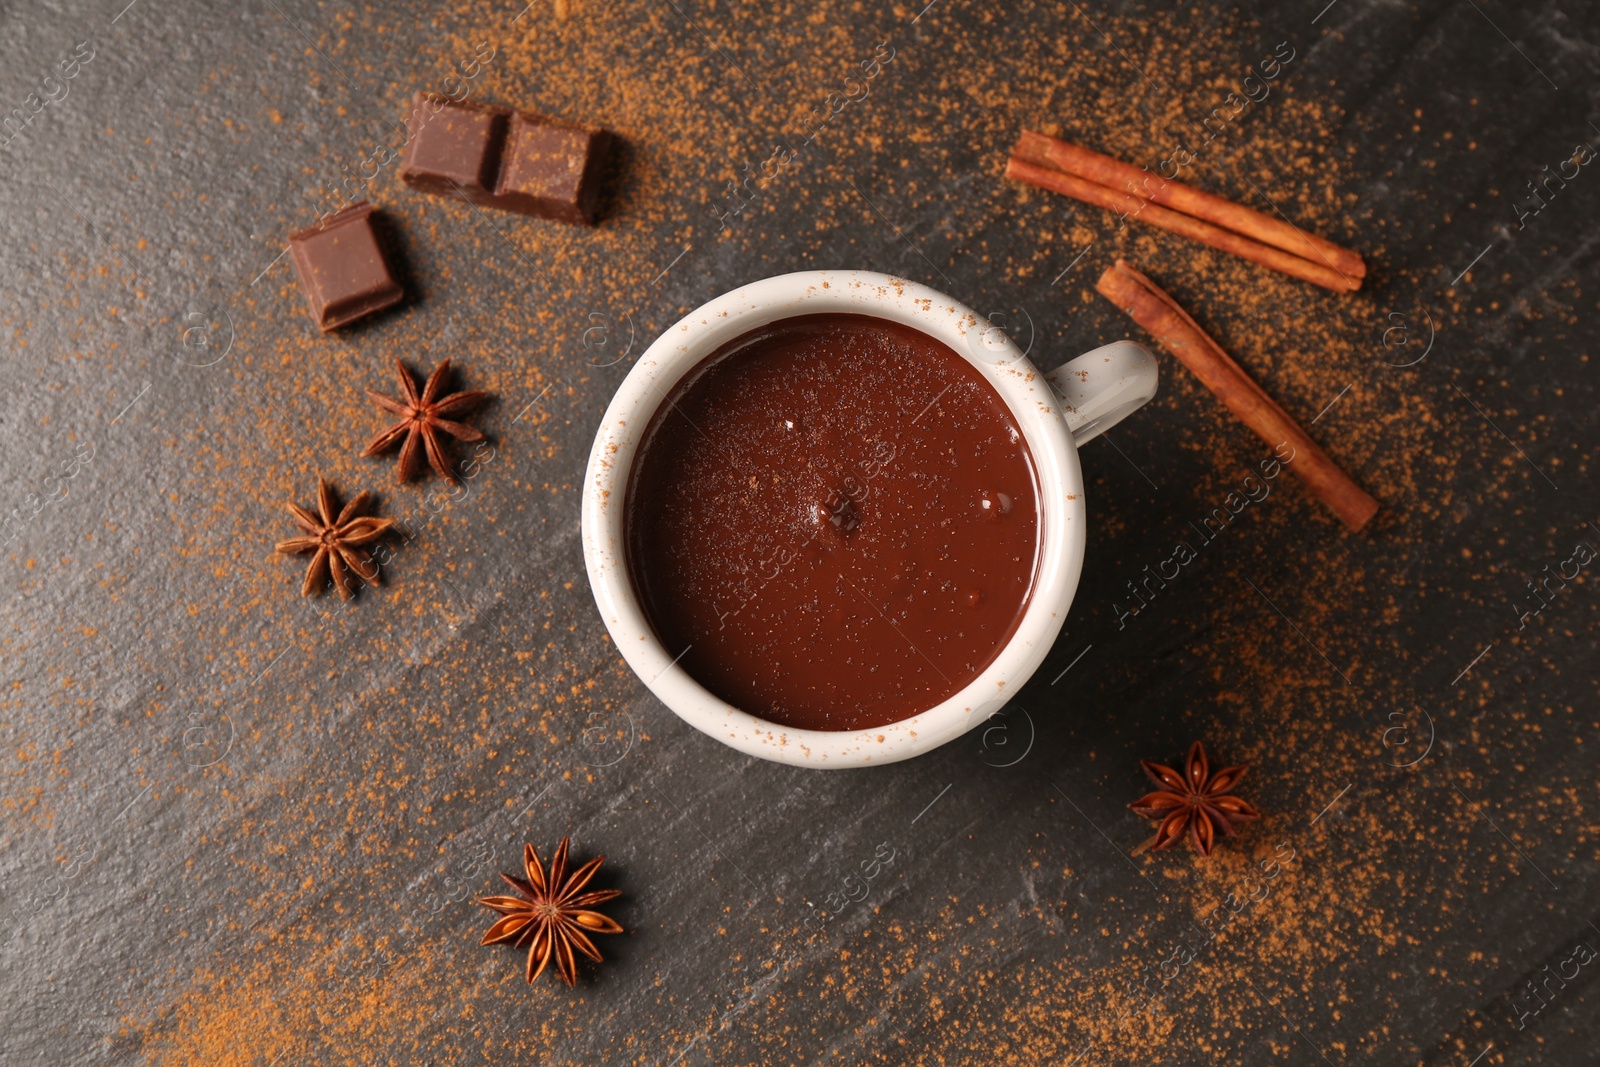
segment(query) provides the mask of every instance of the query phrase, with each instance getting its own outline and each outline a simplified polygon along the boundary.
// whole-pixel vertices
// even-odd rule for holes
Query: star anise
[[[1235,827],[1260,818],[1260,812],[1246,801],[1229,794],[1248,769],[1248,765],[1226,767],[1211,775],[1202,743],[1196,741],[1188,751],[1183,774],[1170,767],[1141,759],[1143,770],[1159,788],[1128,806],[1139,815],[1161,820],[1154,838],[1143,846],[1158,850],[1170,848],[1187,835],[1194,850],[1203,857],[1210,857],[1217,834],[1232,836]]]
[[[438,474],[454,485],[459,482],[447,461],[440,438],[441,431],[463,441],[481,441],[485,436],[475,428],[450,420],[448,416],[464,413],[488,397],[485,391],[468,391],[439,396],[449,375],[451,360],[445,359],[429,376],[420,395],[412,374],[400,360],[395,361],[405,396],[404,402],[367,390],[367,395],[374,403],[399,416],[401,420],[375,437],[360,454],[364,457],[377,455],[391,448],[405,437],[395,478],[399,483],[409,482],[419,473],[424,451],[428,462]]]
[[[302,588],[302,596],[320,594],[330,576],[343,599],[348,600],[355,594],[347,571],[368,582],[379,579],[378,565],[363,547],[379,539],[393,526],[395,520],[360,515],[372,496],[369,491],[362,491],[339,511],[333,489],[326,480],[319,477],[317,516],[290,501],[287,506],[305,535],[279,542],[275,547],[276,552],[291,554],[315,553],[307,571]]]
[[[622,895],[618,890],[583,891],[605,859],[599,856],[568,874],[566,869],[570,839],[564,837],[554,853],[547,876],[532,843],[524,846],[525,879],[502,873],[501,877],[520,895],[480,897],[478,903],[503,915],[488,930],[480,943],[486,945],[509,942],[518,948],[528,944],[526,979],[531,984],[554,957],[561,977],[572,987],[577,981],[575,950],[598,963],[603,959],[587,935],[594,933],[618,934],[624,929],[610,918],[588,908]]]

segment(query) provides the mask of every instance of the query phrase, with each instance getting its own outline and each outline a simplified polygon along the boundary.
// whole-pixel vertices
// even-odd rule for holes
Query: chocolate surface
[[[419,93],[413,101],[413,114],[419,118],[410,136],[408,156],[400,171],[403,182],[422,191],[447,196],[462,194],[477,202],[487,202],[493,195],[509,110]]]
[[[325,333],[399,302],[405,294],[390,269],[373,224],[373,207],[364,200],[342,210],[317,225],[289,236],[290,253],[304,289],[313,319]]]
[[[1029,595],[1038,548],[1037,491],[1031,455],[1008,408],[975,368],[944,344],[907,326],[861,315],[828,314],[790,318],[749,333],[718,350],[674,388],[647,428],[628,485],[625,526],[630,574],[659,639],[699,683],[734,706],[779,724],[810,729],[861,729],[899,721],[949,698],[986,668],[1015,630]]]
[[[600,185],[611,141],[608,131],[505,108],[419,92],[414,96],[412,114],[419,117],[410,130],[408,153],[400,175],[410,187],[437,195],[464,196],[474,203],[529,215],[592,226],[597,218]]]
[[[496,204],[510,210],[582,224],[591,224],[595,221],[603,164],[610,147],[610,134],[603,130],[557,122],[519,113],[511,118],[496,194]]]

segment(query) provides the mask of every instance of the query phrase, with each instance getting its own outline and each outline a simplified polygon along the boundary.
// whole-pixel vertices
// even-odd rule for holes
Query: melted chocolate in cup
[[[864,315],[820,314],[783,319],[736,339],[712,354],[676,385],[647,426],[629,479],[625,515],[628,566],[635,590],[662,645],[707,690],[741,710],[783,726],[821,730],[859,730],[904,720],[953,696],[988,667],[1015,632],[1027,604],[1039,552],[1038,489],[1031,454],[1009,409],[976,369],[947,345],[908,326]]]

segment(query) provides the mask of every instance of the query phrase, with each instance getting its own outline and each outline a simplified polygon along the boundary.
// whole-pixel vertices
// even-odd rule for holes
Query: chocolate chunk
[[[453,101],[446,97],[420,92],[414,96],[409,151],[399,175],[406,184],[421,191],[444,196],[464,195],[477,203],[491,202],[510,109]]]
[[[496,190],[496,204],[508,210],[585,225],[594,225],[601,177],[611,138],[606,130],[563,123],[526,114],[513,115]]]
[[[290,235],[289,247],[314,320],[324,333],[402,301],[405,293],[389,269],[373,225],[371,205],[363,200],[342,210],[312,227]]]
[[[464,196],[472,202],[529,215],[587,225],[596,221],[600,186],[612,137],[607,131],[489,105],[456,100],[420,92],[413,99],[410,145],[400,176],[411,187],[437,195]]]

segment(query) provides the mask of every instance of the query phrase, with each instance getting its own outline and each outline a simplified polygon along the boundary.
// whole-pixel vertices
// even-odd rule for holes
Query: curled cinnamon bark
[[[1295,459],[1290,468],[1351,531],[1360,531],[1378,510],[1378,502],[1355,483],[1257,383],[1166,293],[1150,279],[1120,259],[1097,281],[1097,291],[1112,301],[1198,377],[1223,403],[1265,442],[1273,446],[1286,441],[1295,449]]]
[[[1006,176],[1089,203],[1185,237],[1336,292],[1345,293],[1359,287],[1359,279],[1349,278],[1328,267],[1261,243],[1233,232],[1084,178],[1055,170],[1012,157],[1007,163]]]
[[[1134,196],[1270,246],[1340,275],[1339,291],[1359,288],[1359,280],[1367,275],[1361,255],[1282,220],[1092,150],[1031,131],[1023,132],[1012,154],[1014,159],[1073,175]],[[1280,270],[1278,264],[1256,260]]]

